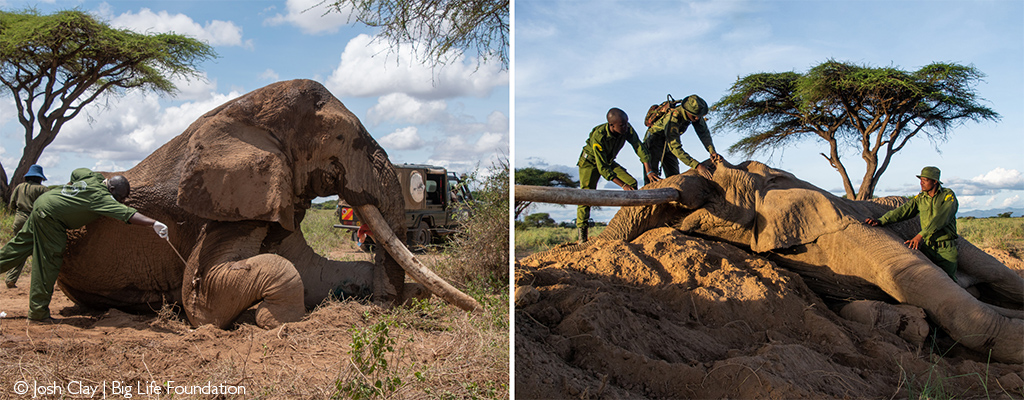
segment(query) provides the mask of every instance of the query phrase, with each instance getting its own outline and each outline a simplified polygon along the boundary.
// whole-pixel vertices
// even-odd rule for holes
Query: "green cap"
[[[701,98],[695,94],[686,97],[683,101],[682,108],[688,113],[696,115],[700,117],[707,115],[708,111],[708,107],[706,102]]]
[[[922,169],[921,173],[916,177],[920,178],[922,177],[931,179],[936,181],[940,184],[943,184],[940,180],[940,176],[941,172],[937,167],[931,166],[927,166]]]

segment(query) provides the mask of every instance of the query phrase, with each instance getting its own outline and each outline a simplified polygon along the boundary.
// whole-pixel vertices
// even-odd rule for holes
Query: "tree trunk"
[[[840,158],[836,139],[832,138],[826,138],[830,146],[830,157],[825,157],[831,165],[841,176],[846,193],[849,198],[853,199],[857,195],[855,193],[847,172]]]
[[[865,161],[865,171],[862,182],[860,186],[860,190],[855,200],[870,200],[873,196],[873,192],[876,185],[877,178],[875,174],[878,166],[877,159],[877,154],[866,149],[865,150],[862,157]]]

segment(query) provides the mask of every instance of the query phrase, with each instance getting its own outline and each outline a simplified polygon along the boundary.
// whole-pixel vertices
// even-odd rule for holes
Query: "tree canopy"
[[[999,120],[999,114],[980,104],[983,100],[977,97],[974,87],[985,75],[974,67],[948,63],[932,63],[912,72],[905,71],[892,67],[873,67],[829,60],[801,74],[795,72],[757,73],[739,78],[727,94],[711,108],[720,116],[715,128],[744,132],[746,136],[730,147],[730,152],[740,152],[748,157],[757,153],[768,152],[814,136],[829,144],[829,153],[820,153],[841,176],[848,198],[867,199],[872,197],[877,183],[895,154],[904,148],[911,138],[923,135],[937,143],[945,141],[953,129],[969,121]],[[842,158],[843,148],[853,148],[865,163],[865,170],[859,189],[855,191]]]
[[[393,50],[403,43],[409,43],[421,49],[434,66],[447,64],[451,59],[471,50],[477,53],[482,61],[497,58],[503,69],[508,69],[509,35],[509,0],[334,0],[329,3],[330,10],[342,13],[351,8],[351,18],[369,26],[382,28],[378,36],[389,43]]]
[[[579,182],[571,178],[571,176],[564,172],[548,171],[532,167],[528,167],[515,170],[515,183],[518,185],[526,185],[556,187],[579,187]],[[515,201],[515,219],[530,206],[533,202]]]
[[[181,35],[167,33],[145,34],[114,28],[84,12],[73,10],[60,11],[49,15],[42,15],[31,9],[19,12],[0,11],[0,89],[14,96],[19,121],[25,129],[25,150],[9,186],[8,178],[0,164],[0,194],[5,199],[9,198],[10,186],[20,182],[29,166],[37,162],[42,152],[55,138],[62,126],[103,94],[122,94],[131,89],[150,90],[155,92],[174,93],[176,88],[171,78],[193,78],[199,76],[198,65],[205,60],[216,57],[212,47],[201,41]]]

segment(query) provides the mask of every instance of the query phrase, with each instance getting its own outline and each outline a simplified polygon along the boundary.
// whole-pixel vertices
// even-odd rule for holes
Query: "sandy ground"
[[[515,377],[517,398],[917,398],[1024,398],[1023,366],[991,363],[953,343],[939,331],[932,330],[935,339],[915,344],[887,331],[841,318],[804,284],[800,276],[733,246],[692,237],[669,227],[648,231],[632,242],[607,242],[599,251],[587,250],[558,255],[537,254],[518,261],[515,273]],[[1011,257],[1003,261],[1024,275],[1024,264]]]
[[[131,315],[117,310],[99,311],[77,307],[57,289],[50,307],[52,315],[63,320],[57,325],[29,324],[26,319],[30,278],[26,273],[15,289],[0,288],[0,311],[6,312],[6,318],[0,319],[0,399],[55,398],[147,398],[329,398],[336,393],[336,380],[352,375],[349,353],[353,339],[353,329],[367,329],[382,318],[383,308],[355,302],[333,302],[308,314],[304,320],[268,330],[254,326],[254,315],[251,310],[242,315],[234,329],[221,330],[208,325],[193,329],[185,321],[184,315],[167,310],[149,315]],[[407,383],[414,381],[414,371],[422,371],[425,382],[397,391],[397,398],[424,398],[428,392],[438,394],[452,393],[457,397],[465,396],[457,390],[463,382],[508,381],[507,364],[482,366],[472,355],[479,350],[481,339],[472,336],[474,320],[450,306],[437,311],[400,318],[392,325],[391,336],[396,339],[394,356],[388,369]],[[335,259],[360,257],[362,252],[329,255]],[[420,259],[429,262],[430,255]]]

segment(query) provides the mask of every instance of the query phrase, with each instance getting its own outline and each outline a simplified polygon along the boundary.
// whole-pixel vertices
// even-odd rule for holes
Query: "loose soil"
[[[935,328],[923,345],[914,345],[891,333],[843,318],[806,286],[801,277],[767,260],[730,245],[693,237],[671,228],[652,229],[631,242],[607,241],[587,250],[534,254],[515,263],[515,384],[517,398],[903,398],[1024,398],[1024,366],[992,363],[960,347]],[[996,249],[994,255],[1024,276],[1024,262]]]
[[[508,360],[496,357],[480,360],[490,339],[479,327],[484,316],[471,316],[433,297],[428,306],[397,313],[369,303],[332,301],[307,314],[303,320],[267,330],[255,326],[253,310],[245,312],[231,330],[221,330],[209,325],[191,328],[185,316],[168,307],[147,315],[134,315],[115,310],[97,311],[76,306],[57,289],[50,306],[51,313],[62,322],[55,325],[37,325],[26,320],[30,276],[25,272],[15,289],[0,288],[0,310],[8,315],[0,320],[0,399],[32,399],[32,392],[21,395],[15,391],[23,381],[44,398],[89,398],[82,387],[97,387],[95,398],[124,398],[124,386],[132,386],[130,394],[134,399],[204,398],[299,398],[303,399],[350,398],[337,390],[336,382],[354,378],[350,353],[355,331],[369,331],[378,321],[389,321],[390,335],[395,341],[385,376],[402,380],[401,388],[390,394],[396,398],[437,398],[494,397],[508,391]],[[331,258],[352,260],[370,256],[356,250],[329,254]],[[419,255],[426,264],[434,257]]]

